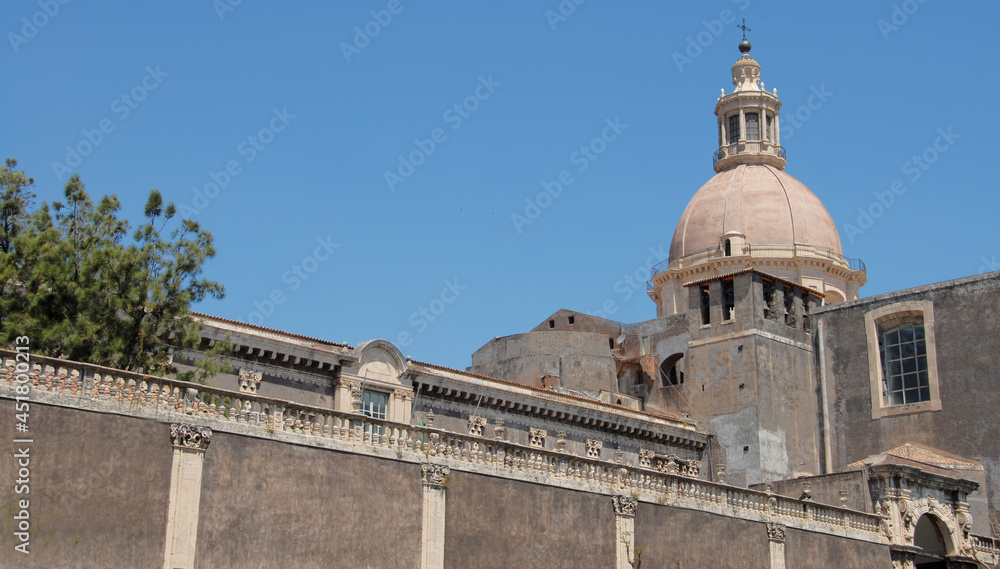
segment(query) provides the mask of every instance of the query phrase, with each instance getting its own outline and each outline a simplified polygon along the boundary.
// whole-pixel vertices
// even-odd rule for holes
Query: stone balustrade
[[[645,501],[691,508],[748,519],[774,521],[793,527],[821,527],[827,531],[870,541],[884,542],[878,515],[809,502],[698,479],[698,468],[672,456],[646,467],[568,454],[564,451],[526,446],[478,435],[455,433],[432,427],[408,425],[245,393],[225,390],[192,383],[32,355],[30,377],[31,389],[63,397],[119,403],[117,411],[136,412],[140,409],[188,415],[214,422],[232,423],[260,430],[261,436],[287,434],[339,441],[348,445],[393,451],[398,459],[414,461],[445,461],[455,470],[487,471],[492,474],[573,487],[619,495],[634,495]],[[0,395],[12,399],[15,370],[14,353],[0,349]],[[979,547],[996,549],[992,541],[981,540]],[[212,428],[225,431],[225,425],[214,424]]]

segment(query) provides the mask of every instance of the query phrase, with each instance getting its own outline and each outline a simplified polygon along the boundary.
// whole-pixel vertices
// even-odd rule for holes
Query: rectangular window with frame
[[[729,117],[728,142],[731,144],[738,143],[740,136],[740,118],[738,114]]]
[[[759,123],[759,113],[746,113],[745,115],[747,140],[754,141],[760,140]]]
[[[365,389],[362,394],[362,406],[361,411],[364,416],[384,420],[387,418],[387,412],[389,395],[386,393],[375,391]],[[367,425],[366,432],[377,436],[381,435],[383,430],[381,426],[369,424]]]
[[[869,360],[869,375],[871,386],[872,419],[901,414],[942,410],[942,402],[940,397],[935,340],[933,302],[928,300],[912,300],[881,306],[865,314],[865,323]]]
[[[774,142],[774,140],[772,127],[773,119],[772,115],[768,114],[766,116],[766,129],[765,131],[767,140]]]

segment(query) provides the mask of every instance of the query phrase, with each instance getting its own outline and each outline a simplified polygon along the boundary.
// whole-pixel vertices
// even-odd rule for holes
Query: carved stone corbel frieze
[[[615,495],[612,497],[615,514],[619,516],[628,517],[634,517],[637,509],[638,498],[632,496]]]
[[[413,398],[413,392],[409,390],[403,389],[396,389],[393,393],[395,398],[404,401],[408,400]]]
[[[438,488],[444,488],[448,477],[450,473],[450,468],[444,465],[428,463],[421,463],[422,477],[422,483],[427,486]]]
[[[770,541],[781,542],[785,542],[786,530],[786,526],[780,523],[768,522],[766,525],[768,538]]]
[[[211,428],[187,424],[179,424],[175,423],[170,425],[170,435],[173,446],[179,448],[185,448],[201,450],[206,450],[211,440],[212,432]]]
[[[254,371],[247,369],[239,369],[239,392],[256,394],[262,379],[262,372],[258,371]]]

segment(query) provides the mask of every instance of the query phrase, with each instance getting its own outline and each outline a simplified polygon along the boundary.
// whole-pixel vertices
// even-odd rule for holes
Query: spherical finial
[[[739,43],[739,48],[740,52],[745,54],[748,53],[751,49],[751,44],[748,40],[744,39]]]

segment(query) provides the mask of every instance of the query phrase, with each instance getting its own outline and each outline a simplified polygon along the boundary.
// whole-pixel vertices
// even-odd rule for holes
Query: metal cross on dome
[[[747,31],[751,31],[751,29],[746,26],[745,23],[745,18],[743,18],[742,21],[742,25],[736,27],[743,30],[743,40],[746,40],[746,33]]]

